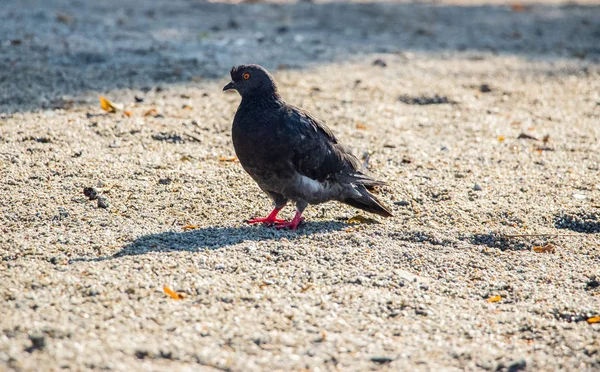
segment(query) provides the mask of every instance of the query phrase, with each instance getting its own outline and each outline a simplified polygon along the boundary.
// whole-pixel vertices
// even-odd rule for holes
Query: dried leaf
[[[105,111],[107,112],[114,113],[123,108],[122,105],[117,105],[119,104],[114,103],[102,96],[99,96],[100,104],[101,108]]]
[[[553,244],[549,243],[543,246],[534,246],[533,249],[535,252],[540,253],[554,253],[556,248]]]
[[[306,284],[302,287],[301,292],[303,293],[307,291],[313,287],[313,285],[309,283],[310,284]]]
[[[158,114],[158,112],[156,108],[153,108],[147,111],[142,115],[145,117],[150,116],[154,116]]]
[[[191,157],[186,155],[183,155],[180,159],[180,161],[191,161]]]
[[[191,111],[193,109],[192,106],[185,104],[182,107],[182,109],[186,110],[190,110]]]
[[[367,126],[359,122],[356,122],[356,128],[360,130],[366,130],[367,128]]]
[[[124,111],[124,113],[127,117],[131,117],[132,116],[132,112],[130,111]]]
[[[497,295],[498,296],[493,296],[487,299],[486,301],[489,303],[493,303],[501,301],[501,296]]]
[[[185,231],[189,230],[198,229],[199,227],[195,225],[187,225],[182,227],[182,229]]]
[[[375,220],[376,219],[366,217],[362,215],[356,215],[345,221],[350,224],[370,223],[379,223],[379,221]]]
[[[542,140],[544,143],[548,143],[550,139],[550,134],[549,136],[548,134],[544,136]]]
[[[163,289],[164,293],[171,297],[172,299],[177,300],[181,300],[185,298],[184,295],[178,293],[166,286],[164,286]]]
[[[70,16],[65,14],[57,14],[57,18],[56,16],[57,21],[65,24],[69,24],[73,23],[74,19]]]
[[[599,323],[600,321],[600,316],[595,316],[597,317],[592,317],[587,319],[588,324]]]
[[[219,161],[226,162],[236,162],[238,161],[237,157],[221,157],[220,156]]]
[[[515,3],[511,5],[511,8],[513,12],[524,12],[528,10],[528,7],[522,4],[518,3]]]
[[[499,142],[503,142],[505,141],[505,137],[503,136],[499,136],[498,139]]]

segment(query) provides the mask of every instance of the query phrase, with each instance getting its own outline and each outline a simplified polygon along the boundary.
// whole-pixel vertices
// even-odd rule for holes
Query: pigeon
[[[284,101],[279,94],[274,78],[262,66],[250,64],[233,67],[230,72],[232,80],[222,90],[235,90],[241,95],[241,101],[234,118],[232,128],[232,140],[237,157],[243,168],[273,201],[274,209],[267,217],[250,219],[248,223],[260,223],[295,230],[304,219],[301,214],[309,204],[318,204],[330,201],[337,201],[385,217],[392,217],[391,211],[370,192],[377,186],[383,186],[385,182],[375,179],[347,147],[341,144],[329,128],[322,122],[309,113]],[[276,218],[278,213],[290,200],[296,204],[296,214],[290,222]]]

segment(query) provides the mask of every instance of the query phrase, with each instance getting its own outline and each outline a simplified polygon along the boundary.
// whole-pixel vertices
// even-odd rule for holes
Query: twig
[[[197,136],[189,131],[184,131],[184,134],[198,142],[202,143],[203,142],[200,137]]]

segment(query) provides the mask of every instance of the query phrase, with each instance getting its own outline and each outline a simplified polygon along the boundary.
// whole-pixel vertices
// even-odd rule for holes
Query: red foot
[[[274,224],[284,223],[286,221],[284,220],[275,218],[280,210],[275,208],[269,215],[268,217],[264,218],[256,218],[248,220],[247,223],[251,224],[258,223],[262,223],[271,225]]]
[[[277,225],[276,228],[278,229],[282,229],[288,227],[292,230],[296,230],[298,226],[304,219],[301,215],[301,212],[296,212],[295,216],[294,217],[291,222],[285,222]]]

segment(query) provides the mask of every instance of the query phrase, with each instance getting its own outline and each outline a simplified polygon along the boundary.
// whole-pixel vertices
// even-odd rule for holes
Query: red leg
[[[297,211],[294,217],[291,222],[285,222],[277,225],[276,228],[279,229],[290,227],[291,230],[296,230],[298,226],[304,219],[301,215],[303,213],[299,211]]]
[[[247,223],[252,224],[257,223],[272,224],[276,224],[285,222],[285,220],[279,219],[276,218],[277,215],[281,208],[279,209],[275,208],[266,218],[256,218],[248,220]]]

